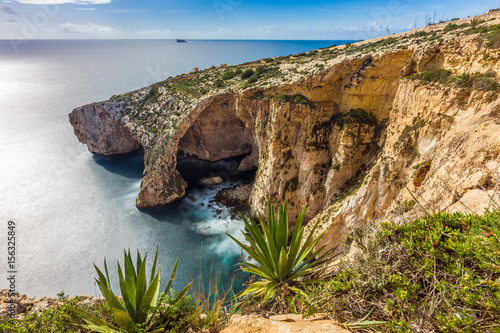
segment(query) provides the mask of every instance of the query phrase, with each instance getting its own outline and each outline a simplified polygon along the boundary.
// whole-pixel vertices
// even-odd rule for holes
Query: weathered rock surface
[[[42,297],[37,297],[31,298],[27,296],[17,293],[13,296],[11,296],[8,290],[0,289],[0,320],[6,320],[11,318],[11,314],[14,314],[15,318],[19,320],[31,313],[38,313],[50,308],[62,305],[63,303],[56,298]],[[85,306],[89,306],[102,299],[97,299],[92,296],[85,295],[77,297],[79,298],[78,305]],[[15,307],[11,305],[15,303]]]
[[[349,331],[335,324],[325,316],[318,315],[304,320],[301,315],[282,315],[272,316],[268,319],[255,315],[244,316],[234,315],[231,319],[228,327],[221,331],[221,333],[347,333]]]
[[[120,124],[121,117],[127,113],[123,103],[103,102],[105,103],[96,103],[77,108],[70,113],[69,118],[74,130],[75,134],[81,143],[86,144],[90,152],[102,155],[113,155],[131,152],[140,148],[140,143],[133,137],[128,129]]]
[[[250,197],[252,190],[252,183],[242,183],[234,186],[230,188],[226,188],[218,191],[215,197],[215,200],[221,203],[225,206],[230,208],[233,216],[238,216],[238,214],[250,211]]]
[[[208,178],[202,180],[200,183],[203,186],[209,187],[219,185],[223,183],[223,179],[219,176],[216,177]]]

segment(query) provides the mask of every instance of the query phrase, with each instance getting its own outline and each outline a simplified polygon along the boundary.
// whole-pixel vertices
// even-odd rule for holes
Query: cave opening
[[[222,184],[234,185],[238,183],[252,183],[255,177],[255,170],[240,171],[239,167],[242,161],[251,154],[240,155],[215,161],[204,160],[194,156],[186,156],[183,152],[179,152],[177,156],[177,169],[181,175],[182,178],[187,182],[188,186],[187,190],[206,187],[215,186],[220,184],[205,185],[202,183],[206,180],[211,180],[220,177]]]
[[[179,141],[177,152],[177,169],[183,178],[188,184],[188,190],[194,187],[211,187],[223,184],[247,182],[253,181],[257,168],[259,152],[258,143],[254,133],[236,114],[234,101],[223,99],[215,102],[199,112],[186,129]]]

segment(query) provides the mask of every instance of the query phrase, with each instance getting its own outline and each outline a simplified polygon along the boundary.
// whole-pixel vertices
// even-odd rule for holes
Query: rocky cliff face
[[[105,103],[96,103],[75,109],[70,115],[70,121],[73,126],[75,134],[81,143],[86,144],[90,152],[103,155],[112,155],[131,152],[138,149],[142,146],[131,134],[128,128],[124,127],[119,123],[119,119],[128,112],[123,103],[103,102]]]
[[[252,213],[265,213],[268,199],[275,203],[287,200],[294,216],[307,203],[306,219],[320,223],[319,231],[327,229],[327,245],[334,248],[352,229],[395,213],[408,218],[439,210],[482,210],[497,199],[495,190],[498,183],[500,140],[500,108],[498,76],[500,72],[499,33],[500,13],[482,17],[479,27],[471,28],[466,21],[443,25],[415,33],[359,43],[349,47],[335,47],[294,56],[226,68],[211,69],[167,80],[135,92],[113,97],[109,102],[94,104],[73,110],[70,119],[78,138],[97,154],[113,154],[144,146],[146,170],[137,202],[138,208],[150,208],[167,204],[184,196],[187,185],[177,169],[177,154],[183,154],[211,161],[246,155],[239,165],[240,170],[257,170],[250,198]],[[253,69],[258,79],[257,84],[243,80],[236,74],[243,69]]]

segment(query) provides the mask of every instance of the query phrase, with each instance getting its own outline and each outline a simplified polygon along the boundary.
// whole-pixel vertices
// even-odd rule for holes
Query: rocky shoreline
[[[245,214],[250,211],[250,195],[252,190],[253,182],[245,182],[228,188],[221,189],[215,196],[214,200],[219,203],[229,208],[231,215],[232,219],[239,218],[239,213]]]

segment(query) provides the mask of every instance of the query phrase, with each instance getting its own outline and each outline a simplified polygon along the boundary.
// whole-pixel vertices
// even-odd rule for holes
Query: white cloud
[[[64,4],[68,4],[89,5],[106,4],[111,3],[112,0],[16,0],[17,2],[25,4],[42,5]]]
[[[86,11],[92,11],[96,9],[92,7],[90,8],[75,8],[75,10]]]
[[[115,31],[115,29],[109,26],[106,26],[89,23],[74,23],[69,22],[60,24],[53,29],[57,32],[64,33],[75,33],[94,34],[111,33]]]

